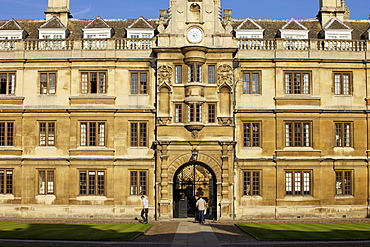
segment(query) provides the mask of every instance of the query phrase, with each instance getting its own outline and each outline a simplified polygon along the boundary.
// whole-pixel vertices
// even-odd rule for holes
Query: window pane
[[[89,171],[88,174],[88,179],[89,189],[89,193],[87,194],[91,195],[95,195],[96,191],[96,172],[92,171]]]
[[[136,123],[131,123],[131,146],[136,147],[138,146],[138,124]]]
[[[343,193],[343,179],[342,174],[344,173],[340,172],[336,172],[336,195],[342,195]]]
[[[96,128],[96,124],[97,123],[91,122],[89,124],[89,146],[96,146],[96,135],[97,131]]]
[[[350,171],[345,171],[344,174],[344,194],[349,195],[353,194],[352,193],[352,172]]]
[[[81,76],[81,93],[84,94],[88,93],[88,73],[82,73]]]
[[[41,75],[40,73],[40,94],[47,94],[47,75],[46,73],[42,73]]]
[[[100,195],[104,195],[105,187],[105,178],[104,171],[99,171],[98,174],[98,183],[97,185],[98,189],[98,193],[96,194]]]
[[[98,135],[99,142],[99,146],[105,146],[105,124],[103,123],[99,123],[99,137]]]
[[[8,127],[7,136],[7,145],[9,146],[13,146],[13,138],[14,128],[14,124],[12,123],[7,123],[7,129]]]
[[[39,171],[39,194],[43,194],[42,195],[46,193],[46,178],[45,173],[47,172],[43,171]]]
[[[343,146],[347,147],[350,147],[351,146],[350,129],[350,125],[349,123],[345,123],[344,126],[344,143],[345,145]]]
[[[48,123],[48,146],[54,146],[55,144],[55,124],[53,123]]]
[[[48,171],[47,174],[48,175],[47,178],[47,193],[49,194],[53,194],[54,192],[54,171]]]
[[[254,73],[253,75],[252,73],[252,94],[259,94],[259,75],[258,73]]]
[[[99,73],[99,93],[105,93],[106,85],[106,73]]]
[[[287,172],[286,175],[286,193],[287,195],[291,195],[293,194],[292,191],[292,172]]]
[[[51,73],[50,75],[49,73],[49,94],[55,94],[56,90],[56,75],[55,73]]]
[[[0,194],[5,194],[5,177],[4,170],[0,170]]]
[[[181,123],[182,121],[182,104],[176,104],[175,107],[175,122],[177,123]]]
[[[294,175],[294,189],[295,195],[300,195],[302,194],[301,187],[301,173],[299,172],[295,172]]]
[[[87,172],[83,171],[84,172],[80,172],[80,194],[82,195],[86,195],[87,193]]]
[[[251,74],[248,73],[244,74],[243,87],[243,93],[246,94],[250,94],[250,75]]]
[[[346,95],[350,94],[350,78],[348,74],[344,74],[343,77],[343,94],[348,94]]]
[[[215,123],[215,104],[209,104],[208,107],[208,122],[211,123]]]
[[[146,172],[140,172],[140,194],[147,194],[146,191]]]
[[[215,67],[214,65],[210,65],[209,67],[208,65],[208,83],[213,84],[215,83]]]
[[[176,76],[176,83],[182,83],[182,67],[183,66],[179,65],[175,67],[176,71],[175,70]]]
[[[5,146],[5,141],[6,131],[5,129],[6,123],[2,122],[0,122],[0,146]]]
[[[7,75],[5,72],[4,74],[0,74],[0,94],[6,94],[7,90]]]
[[[40,133],[40,146],[46,146],[46,123],[40,123],[40,131],[39,129]]]
[[[292,94],[292,74],[285,74],[285,88],[286,94]]]
[[[309,79],[309,77],[310,79],[309,74],[304,74],[303,77],[303,94],[310,94],[310,88]]]
[[[132,75],[131,73],[131,94],[137,94],[138,92],[138,74],[133,73]]]
[[[143,147],[147,146],[147,132],[146,134],[147,130],[147,124],[145,123],[140,123],[140,146]]]
[[[260,181],[259,174],[261,173],[257,172],[253,172],[253,192],[252,190],[253,195],[258,195],[260,194],[259,190],[260,192],[259,186],[260,188]]]
[[[132,172],[134,171],[130,172],[130,181],[131,179],[130,184],[131,184],[130,191],[131,195],[135,195],[139,194],[137,192],[137,172]]]
[[[258,123],[253,123],[252,125],[252,129],[253,137],[252,135],[253,140],[252,145],[254,147],[259,147],[260,145],[260,124]]]
[[[13,192],[13,172],[11,171],[6,171],[6,193],[8,194],[12,194]]]
[[[140,94],[146,94],[147,92],[147,74],[145,73],[141,73],[140,76]]]
[[[250,195],[250,191],[251,179],[251,173],[249,172],[244,172],[244,195]]]
[[[90,87],[89,92],[92,93],[97,93],[97,73],[95,72],[91,72],[90,75],[90,84],[88,86]]]
[[[304,195],[310,195],[310,173],[308,172],[304,172],[304,179],[303,183]]]
[[[87,123],[81,123],[81,138],[80,143],[81,141],[81,146],[87,146]]]
[[[294,94],[301,94],[301,74],[297,73],[295,73],[294,76]]]
[[[334,76],[335,90],[335,94],[340,94],[342,93],[341,86],[341,75],[339,74],[335,74]]]
[[[248,124],[244,124],[244,146],[246,147],[250,147],[251,145],[251,127],[249,123]]]
[[[291,147],[292,145],[292,124],[288,123],[286,125],[286,145],[287,147]]]

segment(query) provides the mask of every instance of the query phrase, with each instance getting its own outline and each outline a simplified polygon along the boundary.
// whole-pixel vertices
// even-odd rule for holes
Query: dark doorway
[[[174,189],[173,193],[174,197],[174,213],[173,211],[174,218],[179,218],[194,217],[197,215],[196,202],[200,195],[207,201],[208,207],[205,218],[211,219],[215,219],[217,215],[217,196],[216,177],[212,170],[207,166],[198,162],[186,164],[179,168],[174,177]]]

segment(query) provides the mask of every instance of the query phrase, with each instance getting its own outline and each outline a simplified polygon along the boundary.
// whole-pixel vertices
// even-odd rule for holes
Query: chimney
[[[320,10],[318,14],[318,19],[319,17],[322,26],[323,26],[331,19],[335,17],[342,21],[349,18],[350,13],[345,1],[346,0],[320,0]]]
[[[54,17],[54,16],[58,17],[63,24],[64,25],[67,27],[69,19],[70,18],[72,18],[72,16],[70,12],[70,0],[48,0],[48,7],[45,12],[47,21]]]

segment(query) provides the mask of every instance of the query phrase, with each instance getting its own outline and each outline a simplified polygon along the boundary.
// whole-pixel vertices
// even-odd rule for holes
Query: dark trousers
[[[148,223],[148,208],[144,208],[146,209],[142,209],[141,214],[142,220],[143,218],[144,223]]]

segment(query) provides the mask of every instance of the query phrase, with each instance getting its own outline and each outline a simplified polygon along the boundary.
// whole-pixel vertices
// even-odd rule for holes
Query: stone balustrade
[[[73,49],[73,41],[71,40],[65,40],[52,39],[48,40],[26,40],[24,43],[24,49],[26,50],[33,51],[38,50],[42,51],[49,50],[69,50]]]
[[[72,40],[59,40],[55,39],[51,40],[0,40],[0,52],[13,51],[46,51],[51,50],[55,51],[62,50],[106,50],[110,49],[121,50],[149,50],[156,46],[156,39],[154,38],[149,39],[137,38],[126,38],[122,39],[94,39]],[[336,51],[365,52],[370,50],[370,41],[360,40],[298,40],[294,39],[290,40],[284,39],[273,39],[269,40],[265,39],[237,39],[237,45],[240,50],[267,51],[274,51],[278,50],[291,51]]]
[[[347,51],[362,52],[367,50],[366,43],[366,41],[360,40],[325,40],[321,41],[318,41],[318,50],[329,51]]]

